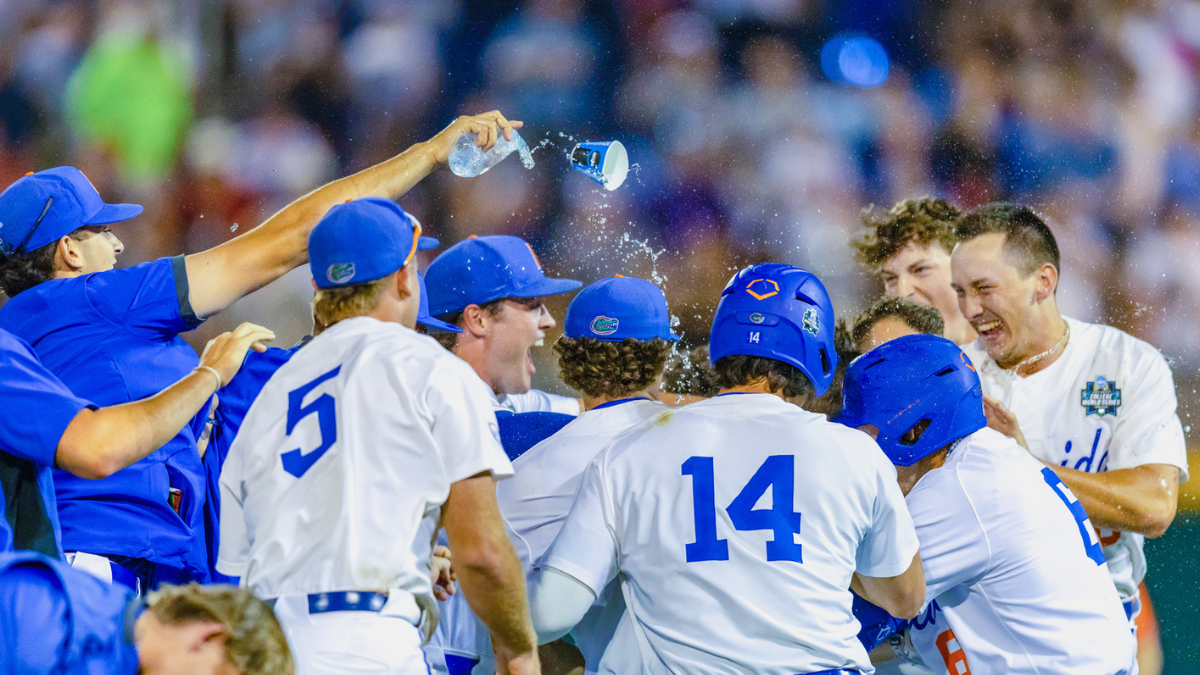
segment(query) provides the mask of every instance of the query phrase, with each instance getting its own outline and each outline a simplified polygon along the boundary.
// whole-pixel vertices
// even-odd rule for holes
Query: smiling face
[[[1041,331],[1042,312],[1037,311],[1040,277],[1037,272],[1024,277],[1004,250],[1005,235],[1001,233],[988,233],[961,243],[955,248],[952,257],[952,280],[961,312],[977,331],[989,356],[1002,367],[1011,367],[1034,354]]]
[[[951,284],[950,255],[938,244],[925,245],[912,241],[880,265],[880,276],[884,283],[885,293],[888,297],[904,299],[919,305],[933,307],[946,316],[953,316],[957,305],[955,294]]]
[[[492,388],[498,394],[519,394],[527,392],[531,387],[532,376],[536,371],[531,354],[531,348],[544,340],[546,330],[556,325],[555,320],[545,307],[542,298],[505,299],[503,311],[491,322],[486,339],[487,345],[487,369]]]

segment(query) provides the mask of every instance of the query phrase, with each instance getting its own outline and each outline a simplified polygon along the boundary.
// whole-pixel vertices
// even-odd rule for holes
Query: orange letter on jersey
[[[937,636],[936,645],[942,656],[948,672],[952,675],[970,675],[970,669],[965,655],[952,629],[948,629]]]

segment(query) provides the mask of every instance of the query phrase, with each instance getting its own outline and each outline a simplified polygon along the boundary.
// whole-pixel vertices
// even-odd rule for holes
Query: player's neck
[[[726,388],[721,388],[717,395],[732,393],[762,393],[776,395],[783,399],[782,395],[771,390],[767,379],[765,377],[760,379],[744,384]]]
[[[998,364],[1003,368],[1012,370],[1021,377],[1027,377],[1046,369],[1056,362],[1065,352],[1070,337],[1067,323],[1055,309],[1051,311],[1040,324],[1033,340],[1023,354]]]
[[[589,411],[598,406],[615,401],[619,400],[639,398],[654,401],[658,399],[645,390],[642,390],[614,397],[606,396],[591,397],[585,394],[582,398],[583,401],[584,411]]]

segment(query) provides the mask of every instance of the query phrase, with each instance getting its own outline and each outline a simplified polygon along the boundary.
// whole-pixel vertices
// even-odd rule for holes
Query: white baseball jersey
[[[1099,541],[1080,504],[1053,471],[1012,440],[986,427],[970,436],[949,455],[945,464],[922,477],[905,499],[918,533],[927,586],[927,608],[911,623],[910,636],[923,661],[936,672],[957,675],[968,673],[1085,675],[1134,673],[1136,644],[1104,560]]]
[[[1092,473],[1130,468],[1146,464],[1166,464],[1180,467],[1180,484],[1188,480],[1186,447],[1181,423],[1176,413],[1177,404],[1172,374],[1162,355],[1152,346],[1112,327],[1067,319],[1072,334],[1061,356],[1046,369],[1024,378],[999,367],[984,351],[981,341],[962,347],[977,367],[984,393],[997,399],[1015,415],[1033,455],[1044,461]],[[1110,572],[1123,603],[1138,598],[1138,585],[1145,576],[1144,536],[1135,533],[1099,531]]]
[[[725,395],[661,413],[617,438],[588,466],[569,516],[541,564],[574,577],[598,594],[619,574],[645,672],[797,674],[840,667],[872,673],[867,654],[856,637],[859,626],[852,613],[849,587],[854,571],[873,577],[897,576],[909,567],[919,545],[891,465],[871,438],[767,394]]]
[[[435,606],[428,572],[431,549],[442,505],[453,483],[486,471],[498,477],[511,475],[511,465],[501,448],[488,391],[470,367],[429,338],[398,324],[360,317],[342,321],[313,339],[302,352],[275,372],[251,407],[222,470],[222,535],[218,570],[242,578],[242,584],[264,598],[347,590],[378,589],[410,593],[424,609]]]
[[[522,394],[512,394],[492,395],[497,410],[506,410],[514,413],[537,412],[551,412],[576,416],[580,414],[580,408],[579,399],[558,395],[535,389],[532,389]]]
[[[585,469],[600,451],[622,433],[669,408],[663,403],[641,399],[633,399],[583,413],[552,436],[532,448],[514,461],[515,477],[498,486],[497,499],[527,573],[544,554],[556,537],[572,506]],[[597,672],[603,655],[605,669],[621,672],[637,672],[641,667],[635,650],[616,650],[609,655],[605,651],[626,609],[618,582],[614,580],[600,593],[597,602],[570,633],[587,662],[587,672]]]
[[[514,477],[497,485],[497,499],[515,548],[527,574],[552,543],[573,503],[584,470],[591,461],[614,437],[667,408],[664,404],[643,399],[635,399],[583,413],[552,436],[531,448],[513,462]],[[441,665],[447,655],[477,661],[471,672],[490,673],[495,669],[489,632],[457,595],[442,604],[442,621],[427,649],[432,666],[441,672],[451,672]],[[587,672],[595,672],[625,607],[618,583],[611,583],[572,633],[588,665]],[[641,667],[635,652],[626,651],[609,657],[614,662],[624,657],[633,658],[632,667],[617,672],[635,672]]]

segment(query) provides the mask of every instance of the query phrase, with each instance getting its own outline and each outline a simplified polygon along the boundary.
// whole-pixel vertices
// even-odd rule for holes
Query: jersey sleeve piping
[[[175,281],[175,286],[180,316],[186,324],[195,327],[203,323],[204,319],[197,316],[190,302],[190,286],[185,263],[185,256],[181,254],[172,258],[171,262]]]

